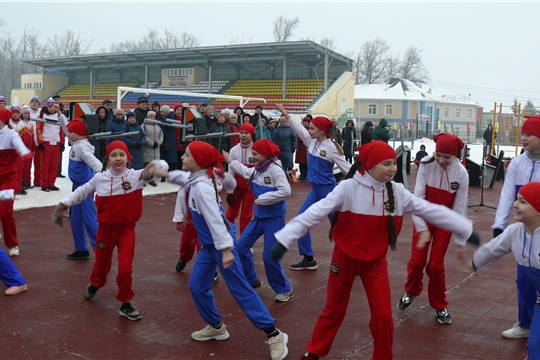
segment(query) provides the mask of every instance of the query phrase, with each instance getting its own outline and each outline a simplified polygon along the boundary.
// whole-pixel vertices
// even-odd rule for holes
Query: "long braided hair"
[[[393,214],[395,210],[395,199],[393,186],[391,182],[386,182],[385,184],[388,195],[388,200],[385,204],[385,210],[391,213],[389,221],[389,227],[388,240],[392,251],[396,250],[397,236],[397,232],[396,228]],[[353,177],[355,173],[361,169],[362,165],[359,159],[357,158],[349,170],[349,171],[343,180],[349,179]],[[331,222],[331,226],[328,235],[331,242],[333,241],[332,236],[332,232],[338,220],[338,216],[339,212],[335,211],[332,217]]]

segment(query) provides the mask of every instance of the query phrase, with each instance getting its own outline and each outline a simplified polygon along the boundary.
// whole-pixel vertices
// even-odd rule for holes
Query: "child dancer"
[[[31,111],[30,106],[24,105],[21,110],[21,114],[20,121],[25,127],[24,131],[19,131],[19,135],[20,135],[23,142],[28,149],[32,149],[35,147],[34,140],[34,126],[30,119]],[[31,176],[32,159],[27,159],[23,161],[23,166],[22,179],[23,191],[32,187]]]
[[[525,116],[526,120],[523,124],[521,131],[521,137],[524,153],[513,158],[507,170],[504,183],[497,208],[494,222],[492,226],[494,238],[501,234],[507,225],[518,190],[524,185],[533,181],[540,182],[540,171],[538,171],[540,164],[540,115],[535,116]],[[538,295],[535,287],[530,282],[523,272],[523,267],[517,266],[517,275],[518,321],[511,328],[502,332],[503,337],[512,339],[525,338],[529,337],[529,331]]]
[[[443,206],[430,203],[413,195],[400,184],[392,181],[397,169],[395,151],[387,144],[381,141],[373,141],[359,148],[359,157],[344,180],[326,197],[289,222],[284,228],[275,234],[278,242],[272,249],[273,257],[279,259],[288,248],[310,228],[321,222],[331,212],[336,211],[332,224],[331,238],[335,243],[328,280],[327,303],[317,322],[304,359],[317,359],[328,354],[334,339],[345,316],[353,283],[356,276],[360,276],[368,299],[371,313],[370,328],[374,341],[373,359],[391,359],[393,355],[392,351],[394,327],[392,316],[390,288],[386,257],[388,246],[395,250],[397,236],[401,229],[404,214],[409,213],[420,216],[431,223],[454,232],[454,238],[458,244],[465,244],[465,240],[479,242],[476,235],[472,234],[472,221]]]
[[[6,295],[15,295],[28,290],[28,287],[25,280],[20,273],[15,265],[11,260],[4,250],[0,248],[0,281],[6,285],[7,289],[5,292]],[[5,190],[0,190],[0,203],[6,201],[14,201],[14,189],[7,189]]]
[[[425,267],[429,277],[428,294],[430,306],[436,310],[436,318],[440,324],[449,324],[453,321],[446,308],[448,304],[446,296],[446,288],[444,258],[452,236],[451,232],[426,223],[419,217],[413,216],[414,227],[413,232],[411,257],[407,265],[407,281],[405,285],[405,293],[397,304],[398,309],[402,311],[408,308],[416,296],[419,296],[423,288],[423,272]],[[414,191],[414,195],[433,203],[443,205],[464,216],[466,215],[469,178],[467,171],[460,161],[460,153],[464,146],[461,139],[451,134],[443,133],[432,137],[436,144],[435,155],[423,158],[421,167],[419,167]],[[429,263],[427,259],[430,246],[425,244],[432,240]]]
[[[263,259],[267,278],[270,285],[276,293],[275,301],[286,302],[293,298],[292,288],[284,273],[281,262],[272,260],[271,255],[271,247],[277,242],[273,234],[284,226],[285,222],[286,206],[285,200],[291,195],[290,185],[287,180],[287,176],[277,157],[280,153],[278,146],[270,140],[262,139],[255,142],[252,147],[252,155],[255,163],[255,167],[247,167],[236,160],[231,160],[227,153],[224,153],[225,160],[230,164],[230,170],[250,181],[255,199],[254,217],[238,240],[237,246],[246,278],[253,288],[262,287],[262,283],[258,278],[254,268],[253,255],[250,249],[261,235],[264,235],[264,242]]]
[[[118,274],[116,279],[119,290],[116,297],[121,303],[119,314],[131,320],[137,320],[141,319],[141,314],[131,306],[130,301],[135,294],[132,289],[132,265],[135,247],[135,227],[142,214],[142,190],[145,183],[154,179],[149,172],[150,168],[157,167],[164,172],[169,168],[164,161],[153,161],[143,170],[135,170],[126,168],[131,157],[124,142],[118,140],[112,142],[106,147],[109,169],[95,174],[93,178],[84,185],[79,187],[61,201],[54,211],[52,217],[55,223],[62,226],[63,222],[63,213],[70,206],[77,205],[96,192],[96,202],[98,227],[97,236],[98,241],[95,251],[96,257],[90,279],[91,284],[87,286],[83,297],[88,300],[94,297],[98,290],[105,285],[111,266],[114,247],[118,247]]]
[[[234,193],[227,196],[227,200],[228,206],[226,214],[226,218],[233,223],[234,223],[240,212],[240,234],[242,234],[253,217],[253,206],[254,200],[253,193],[246,182],[248,181],[238,174],[234,174],[237,184]],[[249,168],[254,166],[254,160],[251,151],[255,134],[255,128],[248,122],[241,125],[240,130],[240,143],[232,148],[229,155],[230,159],[236,160],[245,166]]]
[[[80,119],[73,119],[68,124],[68,137],[71,143],[71,147],[69,159],[68,175],[73,184],[73,191],[85,184],[93,178],[96,172],[100,172],[102,168],[102,164],[94,155],[95,148],[87,139],[86,126],[85,122]],[[73,253],[66,255],[67,259],[73,260],[84,259],[90,259],[89,250],[86,239],[87,235],[91,242],[92,246],[95,252],[96,235],[98,227],[96,210],[94,203],[93,193],[85,199],[79,204],[72,206],[70,220],[75,248]]]
[[[196,259],[189,285],[192,296],[200,315],[208,325],[201,330],[191,334],[192,338],[197,341],[218,340],[225,340],[230,336],[222,320],[222,315],[218,313],[211,287],[216,266],[218,266],[224,280],[233,296],[255,327],[266,332],[272,360],[284,359],[288,352],[287,346],[288,336],[275,327],[275,320],[271,316],[259,297],[247,281],[244,275],[242,265],[237,260],[238,254],[234,244],[234,236],[229,233],[223,212],[220,208],[220,202],[217,186],[212,167],[223,168],[222,164],[223,158],[212,145],[201,141],[194,141],[189,144],[183,157],[183,170],[168,172],[153,170],[154,175],[168,177],[169,182],[175,183],[184,187],[189,185],[188,194],[188,203],[202,248]]]
[[[529,182],[521,187],[518,192],[517,199],[514,203],[513,208],[515,212],[514,218],[518,223],[511,224],[499,235],[476,250],[470,264],[471,269],[475,271],[486,266],[492,261],[512,252],[518,268],[523,278],[530,282],[536,291],[540,293],[540,263],[538,254],[540,253],[540,244],[537,240],[540,235],[540,182]],[[534,307],[534,313],[530,327],[530,335],[527,343],[528,353],[528,359],[540,359],[540,306],[538,301]]]
[[[281,104],[276,104],[277,109],[289,120],[290,126],[298,136],[302,139],[308,150],[308,179],[312,186],[310,192],[299,210],[300,215],[313,204],[324,198],[333,190],[336,185],[336,181],[333,175],[334,163],[345,174],[349,171],[351,164],[346,161],[343,155],[343,151],[337,143],[333,142],[330,136],[334,123],[329,119],[322,116],[317,116],[313,118],[310,124],[309,130],[307,130],[295,119],[291,120],[291,116],[287,113]],[[314,257],[310,233],[308,231],[302,238],[298,239],[298,249],[303,258],[300,262],[291,265],[290,268],[294,270],[316,270],[318,265]],[[331,219],[332,214],[329,214],[329,219]]]
[[[13,189],[17,188],[17,160],[20,154],[25,159],[33,159],[33,154],[24,144],[17,132],[12,129],[7,125],[13,114],[4,108],[0,108],[0,190]],[[9,248],[8,256],[19,256],[19,251],[16,226],[13,211],[14,199],[0,202],[0,221],[2,225],[5,245]]]

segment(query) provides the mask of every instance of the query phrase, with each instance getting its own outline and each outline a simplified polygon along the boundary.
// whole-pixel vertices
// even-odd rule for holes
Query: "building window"
[[[392,115],[392,105],[390,104],[386,104],[385,107],[385,115]]]
[[[456,118],[460,119],[461,117],[461,108],[456,108]]]
[[[182,76],[186,77],[187,76],[191,76],[193,73],[193,68],[178,68],[174,69],[164,69],[163,71],[163,75],[168,77],[177,76]]]
[[[455,135],[459,137],[460,135],[460,127],[454,127]]]
[[[472,109],[467,109],[467,119],[472,119],[473,111]]]
[[[444,112],[443,117],[445,118],[449,118],[450,116],[450,108],[448,107],[444,107]]]
[[[41,81],[39,82],[34,82],[34,88],[38,89],[42,89],[42,83]]]
[[[24,89],[28,89],[32,88],[32,83],[30,82],[25,82],[24,85]]]
[[[368,115],[377,115],[377,104],[368,104]]]

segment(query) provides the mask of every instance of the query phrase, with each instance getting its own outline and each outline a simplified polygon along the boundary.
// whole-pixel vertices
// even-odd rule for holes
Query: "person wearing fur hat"
[[[183,157],[183,171],[179,170],[168,172],[153,171],[155,175],[167,177],[169,182],[177,184],[186,189],[188,199],[187,203],[198,235],[198,241],[203,246],[196,259],[189,282],[189,288],[199,314],[208,325],[201,330],[191,333],[192,338],[197,341],[224,340],[230,337],[221,315],[217,309],[214,296],[211,289],[214,271],[218,267],[231,294],[256,328],[265,331],[272,360],[284,359],[288,352],[287,346],[288,336],[275,327],[276,320],[272,317],[259,296],[245,278],[235,241],[236,228],[225,219],[219,195],[218,183],[214,175],[214,168],[223,169],[223,156],[210,144],[200,141],[194,141],[189,144]]]
[[[144,166],[145,166],[152,161],[160,159],[160,146],[164,139],[162,130],[157,124],[153,123],[147,123],[146,119],[142,126],[145,134],[146,140],[144,148]],[[149,120],[156,120],[156,111],[149,111],[147,115]],[[153,180],[148,184],[155,187],[157,185]]]
[[[21,120],[21,111],[18,105],[13,105],[11,108],[12,116],[9,122],[9,126],[18,133],[25,146],[29,149],[33,149],[33,132],[32,125],[28,122],[29,112],[25,113],[26,120]],[[15,189],[17,195],[27,195],[26,189],[29,188],[30,180],[31,159],[18,158],[17,163],[17,186]]]
[[[227,195],[227,200],[228,206],[226,214],[226,218],[234,224],[240,213],[240,236],[253,218],[253,208],[254,200],[253,193],[250,186],[248,186],[248,181],[239,174],[234,174],[237,184],[233,193]],[[232,148],[229,154],[230,159],[237,161],[248,168],[252,168],[255,164],[251,151],[256,130],[249,122],[240,125],[240,134],[239,138],[240,142]]]
[[[68,139],[70,140],[71,146],[69,157],[68,175],[73,184],[73,191],[85,184],[93,178],[96,173],[101,171],[102,167],[102,163],[94,155],[95,147],[91,144],[87,138],[86,124],[83,120],[75,118],[68,123]],[[67,259],[74,260],[83,260],[90,259],[89,248],[87,242],[87,235],[90,240],[93,249],[95,252],[96,237],[98,225],[97,218],[93,196],[89,196],[79,204],[72,206],[70,218],[71,229],[74,242],[74,251],[66,256]]]
[[[372,134],[372,139],[375,140],[380,140],[386,142],[388,142],[390,138],[389,131],[387,130],[388,124],[387,120],[383,118],[383,119],[380,120],[378,125],[373,129]]]
[[[11,112],[4,108],[0,109],[0,190],[17,189],[17,159],[20,155],[24,159],[32,159],[33,155],[31,151],[24,144],[21,138],[15,130],[11,129],[8,123],[12,116]],[[14,199],[0,201],[0,222],[2,226],[4,242],[9,250],[9,256],[15,256],[19,255],[19,251],[16,225],[13,210]]]
[[[149,111],[148,106],[148,99],[145,97],[140,97],[137,101],[137,107],[134,111],[134,112],[136,116],[136,120],[137,124],[141,125],[143,122],[146,117],[147,119],[147,112]]]
[[[303,213],[288,222],[286,226],[275,234],[278,243],[272,248],[273,259],[281,259],[288,249],[311,228],[322,222],[329,214],[335,211],[329,235],[334,244],[328,280],[326,304],[316,323],[310,342],[306,346],[307,353],[301,358],[314,360],[328,355],[335,337],[346,314],[355,278],[359,276],[368,299],[371,317],[369,326],[373,339],[372,359],[393,359],[394,322],[392,316],[391,298],[387,256],[388,248],[395,249],[405,213],[419,216],[431,224],[452,231],[457,244],[464,245],[468,242],[479,244],[478,235],[473,232],[472,221],[444,206],[431,203],[415,196],[401,185],[392,180],[397,171],[395,150],[386,143],[379,140],[359,147],[359,156],[343,181],[323,199],[313,204]]]
[[[537,293],[540,292],[540,263],[539,258],[536,254],[540,254],[540,244],[537,240],[540,235],[540,182],[529,182],[521,187],[517,194],[517,198],[513,205],[514,214],[513,219],[518,222],[510,225],[500,234],[487,243],[479,247],[474,253],[469,263],[469,269],[475,272],[487,266],[493,261],[501,258],[509,253],[513,253],[518,268],[524,277]],[[527,343],[528,355],[525,359],[540,359],[540,307],[535,305]]]
[[[242,177],[251,183],[254,199],[254,216],[237,242],[237,246],[245,276],[253,288],[262,287],[262,282],[258,277],[255,270],[253,256],[251,249],[260,236],[264,236],[264,243],[263,260],[266,274],[269,284],[276,294],[275,301],[280,302],[286,302],[293,298],[292,288],[285,274],[280,261],[274,261],[271,257],[271,248],[277,242],[273,234],[285,225],[286,205],[285,201],[291,195],[291,190],[286,173],[278,158],[280,151],[279,147],[269,139],[260,139],[253,144],[251,150],[254,163],[253,167],[245,166],[237,160],[232,160],[225,151],[224,154],[225,161],[230,164],[230,171]]]
[[[404,287],[405,293],[399,301],[397,306],[399,310],[403,311],[409,308],[415,298],[420,295],[423,289],[423,279],[424,267],[429,277],[428,290],[429,305],[436,311],[436,318],[440,324],[449,324],[453,321],[447,310],[446,284],[444,258],[452,236],[451,232],[426,222],[417,216],[413,216],[413,232],[411,256],[407,264],[407,280]],[[414,192],[415,196],[436,204],[441,204],[464,216],[466,215],[467,209],[469,178],[468,172],[461,163],[460,154],[464,146],[463,142],[459,137],[446,133],[441,133],[433,137],[435,144],[435,155],[422,158],[418,171]]]
[[[45,192],[54,191],[59,191],[59,188],[54,185],[57,177],[58,164],[61,152],[65,150],[65,133],[67,133],[67,120],[60,110],[54,99],[50,98],[46,100],[46,105],[41,111],[40,116],[42,119],[56,121],[60,126],[54,124],[38,122],[36,132],[37,134],[38,148],[42,155],[41,164],[41,180],[40,184],[41,190]]]
[[[372,131],[374,127],[372,122],[370,121],[366,121],[366,122],[363,126],[361,132],[361,145],[364,145],[372,141]]]
[[[505,179],[498,203],[494,222],[492,226],[494,238],[502,233],[507,226],[514,202],[521,187],[530,182],[540,182],[540,137],[540,115],[534,116],[525,116],[526,119],[521,129],[521,139],[524,152],[511,160],[506,172]],[[517,273],[518,313],[518,322],[514,324],[511,328],[502,332],[503,337],[511,339],[528,338],[532,322],[532,317],[536,309],[537,291],[532,285],[521,267],[517,266]]]
[[[356,150],[355,145],[355,141],[357,138],[355,124],[353,120],[347,120],[345,126],[342,131],[342,137],[344,141],[343,147],[345,158],[348,162],[352,164],[353,162],[354,151]]]
[[[124,115],[124,110],[120,109],[116,109],[114,112],[114,116],[113,120],[108,123],[106,130],[106,132],[120,133],[125,122]],[[106,145],[108,145],[113,141],[122,139],[120,138],[109,138],[107,139],[106,140]],[[131,112],[127,112],[130,116],[135,117],[135,113]]]
[[[333,169],[335,165],[345,174],[349,171],[351,164],[346,161],[343,155],[343,149],[336,143],[332,141],[331,134],[333,123],[330,119],[324,116],[317,116],[311,120],[309,131],[302,126],[299,121],[291,117],[281,104],[276,104],[277,110],[283,114],[296,134],[300,137],[308,149],[308,160],[309,164],[308,173],[308,179],[311,184],[311,188],[310,192],[304,201],[298,213],[301,214],[313,204],[326,197],[336,187],[336,180],[333,174]],[[318,266],[317,262],[314,257],[314,252],[311,239],[311,235],[308,231],[298,242],[299,253],[303,258],[298,262],[289,267],[293,270],[316,270]],[[329,221],[333,216],[329,214]]]
[[[133,308],[130,302],[135,294],[132,288],[132,266],[135,250],[135,227],[142,214],[143,206],[142,192],[144,184],[156,178],[149,171],[153,168],[158,168],[164,172],[168,169],[167,164],[160,160],[151,162],[145,169],[136,170],[127,168],[127,164],[131,160],[131,156],[125,143],[116,139],[106,147],[108,168],[95,174],[87,183],[79,187],[61,201],[53,211],[52,219],[55,224],[63,227],[63,213],[71,206],[79,204],[89,197],[96,195],[96,205],[98,226],[95,253],[95,259],[90,277],[90,283],[86,288],[83,295],[86,300],[92,299],[100,288],[106,284],[108,274],[111,268],[113,252],[117,246],[118,260],[118,274],[116,278],[118,289],[116,298],[121,304],[119,314],[131,320],[138,320],[142,317],[139,311]]]
[[[129,136],[124,136],[120,138],[127,146],[129,152],[132,158],[129,163],[129,168],[137,170],[143,169],[144,165],[144,148],[146,141],[146,137],[142,128],[137,122],[136,117],[132,116],[128,113],[127,120],[122,127],[121,132],[125,133],[134,132],[138,132],[137,134]]]

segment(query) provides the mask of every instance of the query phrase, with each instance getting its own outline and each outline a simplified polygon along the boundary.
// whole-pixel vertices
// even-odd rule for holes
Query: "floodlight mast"
[[[265,98],[256,98],[239,96],[235,95],[215,94],[208,94],[188,92],[181,91],[167,90],[159,90],[142,88],[124,87],[120,86],[117,90],[117,108],[121,108],[121,101],[124,96],[129,92],[141,93],[148,93],[168,95],[188,96],[197,97],[203,97],[217,99],[225,99],[238,100],[240,107],[244,107],[250,100],[266,102]]]

